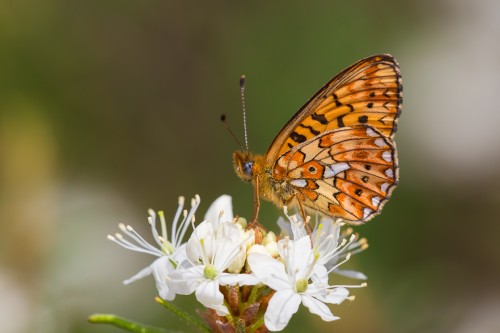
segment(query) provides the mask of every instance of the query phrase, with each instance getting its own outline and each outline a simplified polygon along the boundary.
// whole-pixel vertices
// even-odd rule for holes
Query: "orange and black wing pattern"
[[[402,97],[402,86],[399,65],[391,55],[376,55],[361,60],[347,68],[332,79],[321,89],[300,109],[275,138],[266,155],[266,163],[271,166],[281,156],[296,146],[332,130],[359,125],[367,125],[376,129],[386,138],[392,140],[397,129],[397,122],[401,111]]]
[[[391,141],[380,130],[368,125],[355,125],[357,126],[339,128],[328,131],[294,147],[279,158],[275,164],[274,173],[277,181],[286,179],[290,186],[294,188],[297,197],[309,211],[317,211],[328,216],[338,217],[356,223],[365,222],[377,214],[386,202],[397,183],[398,173],[396,150]]]

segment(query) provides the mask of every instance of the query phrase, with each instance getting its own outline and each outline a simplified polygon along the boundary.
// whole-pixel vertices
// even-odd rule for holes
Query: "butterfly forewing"
[[[349,67],[337,75],[310,99],[288,123],[277,136],[267,152],[266,159],[268,163],[273,163],[279,157],[294,147],[328,131],[336,129],[364,124],[372,127],[381,132],[383,136],[392,139],[397,129],[397,121],[401,110],[402,96],[402,88],[399,67],[394,58],[389,55],[377,55],[362,60]]]
[[[326,215],[342,218],[346,220],[363,222],[371,218],[380,210],[392,191],[397,182],[398,168],[395,148],[389,139],[380,131],[370,126],[364,125],[351,126],[332,130],[319,135],[308,141],[296,146],[279,158],[275,164],[273,173],[287,180],[294,189],[299,200],[309,209],[318,211]]]

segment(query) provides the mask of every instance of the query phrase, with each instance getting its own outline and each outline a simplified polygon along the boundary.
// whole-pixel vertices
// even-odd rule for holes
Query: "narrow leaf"
[[[212,332],[209,328],[199,321],[194,318],[190,315],[177,307],[171,303],[168,302],[164,300],[159,297],[156,297],[155,299],[157,303],[161,304],[164,307],[170,311],[175,315],[189,324],[190,324],[196,327],[200,332],[205,333],[210,333]]]
[[[100,324],[106,324],[114,326],[125,330],[130,332],[139,333],[181,333],[176,331],[159,328],[149,326],[129,320],[128,319],[111,314],[92,314],[88,319],[89,323]]]

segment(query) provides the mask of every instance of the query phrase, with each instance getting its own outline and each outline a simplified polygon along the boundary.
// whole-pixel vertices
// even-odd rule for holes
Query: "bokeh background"
[[[356,300],[332,308],[342,320],[326,324],[303,308],[291,321],[287,332],[359,332],[500,333],[500,219],[497,211],[500,205],[500,2],[494,0],[380,1],[213,1],[57,0],[35,1],[4,0],[0,2],[0,328],[1,332],[119,332],[115,328],[87,324],[86,317],[93,312],[111,312],[154,325],[180,328],[184,325],[154,302],[155,288],[151,278],[125,287],[120,282],[151,262],[151,257],[126,251],[106,240],[106,234],[115,232],[120,221],[147,232],[146,209],[163,209],[172,217],[179,195],[201,194],[200,218],[212,200],[224,193],[232,194],[236,213],[249,217],[252,209],[252,188],[235,177],[231,163],[231,152],[238,147],[219,122],[219,115],[226,112],[231,128],[243,138],[238,78],[246,73],[249,141],[252,151],[263,153],[281,127],[312,94],[341,69],[362,58],[377,53],[392,53],[401,65],[404,84],[404,105],[397,138],[402,182],[380,216],[356,230],[369,239],[370,249],[352,259],[348,266],[369,275],[369,287],[355,290]],[[281,211],[265,202],[261,217],[271,229]],[[193,298],[180,297],[177,304],[185,308],[193,307]]]

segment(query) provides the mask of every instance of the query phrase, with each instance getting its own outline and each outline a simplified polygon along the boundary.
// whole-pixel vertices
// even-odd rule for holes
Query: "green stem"
[[[232,315],[231,316],[231,312],[230,312],[225,316],[229,323],[234,323],[234,319]],[[225,297],[224,300],[224,305],[228,308],[226,309],[231,309],[231,308],[228,303]]]
[[[158,303],[189,324],[190,324],[196,327],[200,332],[205,333],[211,333],[211,330],[206,326],[185,312],[174,305],[164,300],[159,297],[156,297],[155,300]]]
[[[140,323],[135,322],[122,317],[117,316],[112,314],[92,314],[88,319],[89,323],[100,324],[107,324],[112,325],[116,327],[121,328],[130,332],[141,333],[177,333],[177,332],[170,330],[163,329],[145,325]]]
[[[247,332],[249,333],[253,333],[264,324],[264,315],[261,315],[257,321],[252,325],[249,327]]]
[[[248,304],[254,304],[259,295],[259,293],[262,288],[263,287],[259,285],[255,285],[252,289],[247,301]]]
[[[241,320],[237,320],[235,324],[236,329],[236,333],[245,333],[246,331],[245,321]]]

